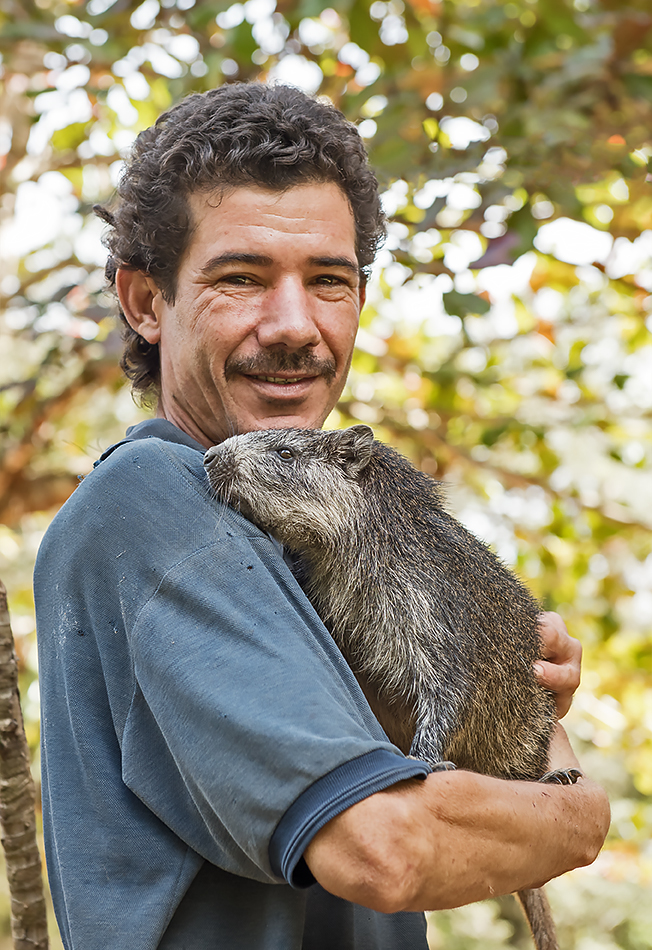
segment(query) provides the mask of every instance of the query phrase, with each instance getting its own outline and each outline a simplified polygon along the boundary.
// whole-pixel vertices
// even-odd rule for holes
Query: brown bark
[[[11,925],[15,950],[48,950],[46,910],[43,887],[41,859],[36,840],[35,817],[35,792],[30,770],[29,753],[24,730],[18,690],[17,667],[13,638],[8,614],[6,589],[0,580],[0,820],[2,845],[4,849],[11,901]]]

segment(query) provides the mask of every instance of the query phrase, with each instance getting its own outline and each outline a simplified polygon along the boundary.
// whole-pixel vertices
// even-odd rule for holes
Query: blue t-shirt
[[[152,420],[130,429],[127,439],[108,450],[55,518],[40,548],[35,575],[42,713],[43,810],[49,878],[65,950],[426,950],[425,923],[421,914],[379,914],[335,898],[316,885],[301,854],[317,830],[346,807],[401,780],[427,775],[428,765],[406,758],[385,736],[347,664],[270,538],[211,496],[202,464],[203,447],[165,420]]]

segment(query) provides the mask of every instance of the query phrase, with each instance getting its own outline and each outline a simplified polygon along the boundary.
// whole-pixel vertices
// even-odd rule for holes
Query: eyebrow
[[[274,262],[270,256],[236,251],[237,252],[227,252],[213,257],[201,268],[201,272],[204,276],[208,276],[215,270],[222,266],[232,264],[239,264],[263,267],[270,267]],[[358,263],[347,257],[333,256],[308,257],[308,264],[317,267],[331,268],[335,267],[342,268],[359,277],[360,273]]]
[[[227,252],[212,258],[202,267],[201,273],[206,276],[221,266],[234,263],[239,264],[246,264],[254,266],[271,266],[273,262],[272,258],[268,256],[243,252]]]
[[[329,268],[334,267],[339,267],[347,270],[358,276],[359,274],[359,266],[355,261],[347,257],[331,257],[326,256],[322,257],[309,257],[307,262],[313,266]]]

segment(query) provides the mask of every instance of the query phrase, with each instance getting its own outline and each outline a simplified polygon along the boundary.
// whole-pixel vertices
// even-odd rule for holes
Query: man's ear
[[[360,311],[361,313],[365,305],[366,299],[367,280],[365,275],[361,275],[360,279],[359,288],[359,303]]]
[[[124,268],[118,268],[116,275],[116,287],[121,307],[127,321],[132,328],[150,344],[159,344],[161,332],[159,308],[155,306],[155,300],[161,296],[159,290],[151,277],[141,271]]]

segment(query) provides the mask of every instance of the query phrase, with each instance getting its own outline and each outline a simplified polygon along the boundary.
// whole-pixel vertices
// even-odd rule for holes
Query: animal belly
[[[503,701],[496,694],[495,685],[488,680],[478,685],[477,693],[460,718],[460,726],[445,740],[443,757],[453,762],[458,767],[506,779],[537,780],[547,772],[548,748],[554,723],[554,700],[550,694],[540,689],[535,683],[522,685],[518,696],[512,696]]]
[[[413,706],[402,699],[396,698],[391,700],[381,695],[362,672],[354,671],[357,680],[373,713],[390,740],[395,745],[405,754],[409,754],[414,737],[416,724]]]

